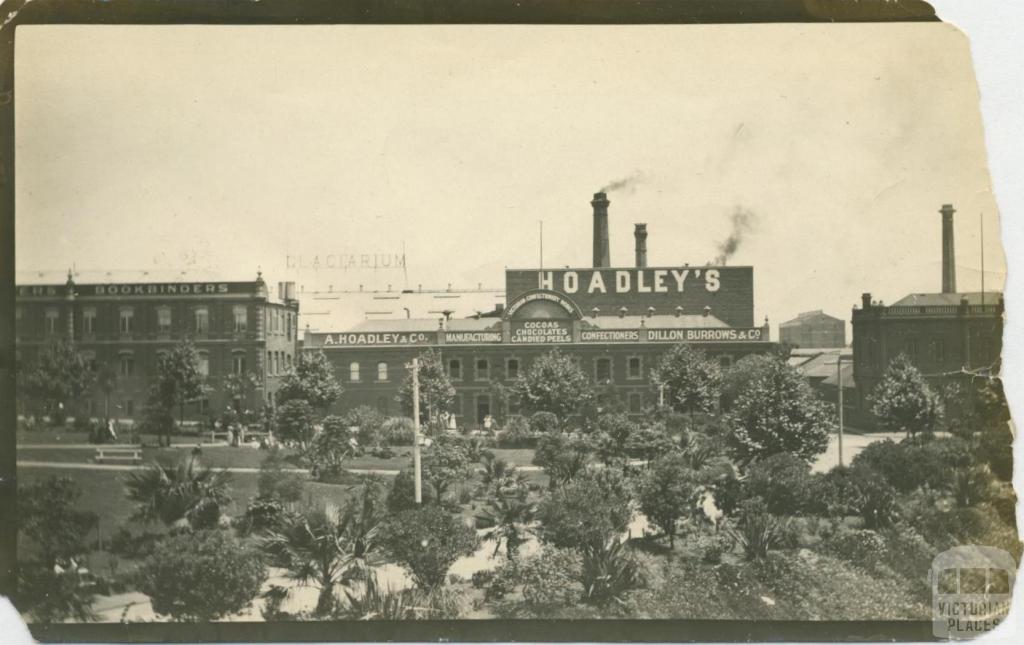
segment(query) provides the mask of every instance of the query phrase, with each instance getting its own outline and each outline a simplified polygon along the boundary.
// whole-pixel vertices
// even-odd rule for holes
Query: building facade
[[[277,298],[273,298],[261,276],[250,282],[170,282],[77,284],[69,273],[67,283],[18,285],[16,297],[16,358],[21,366],[32,362],[41,349],[57,338],[69,339],[99,377],[93,392],[86,398],[84,412],[93,417],[140,418],[160,355],[185,339],[192,341],[198,352],[200,371],[205,374],[209,390],[207,397],[187,407],[186,418],[229,407],[253,410],[272,404],[281,378],[295,362],[298,344],[298,306],[291,283],[279,283]]]
[[[837,348],[846,346],[846,323],[841,319],[826,314],[821,310],[800,313],[795,319],[784,322],[779,325],[779,342],[797,348]]]
[[[681,342],[697,345],[726,367],[747,354],[767,352],[772,346],[767,325],[754,326],[752,267],[712,266],[646,267],[647,226],[636,227],[636,267],[608,267],[608,199],[602,192],[594,196],[594,266],[579,268],[505,270],[504,300],[493,311],[460,319],[452,316],[370,318],[344,329],[305,333],[303,351],[324,351],[345,391],[336,406],[338,412],[360,405],[371,405],[390,415],[399,413],[397,396],[412,358],[431,348],[438,353],[456,391],[454,421],[461,427],[477,427],[496,412],[502,387],[509,386],[541,356],[555,348],[574,359],[606,396],[613,396],[633,415],[657,402],[660,391],[652,370],[670,346]]]

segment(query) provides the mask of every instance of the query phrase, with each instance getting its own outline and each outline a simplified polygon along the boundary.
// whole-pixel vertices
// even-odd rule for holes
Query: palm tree
[[[519,547],[526,542],[527,538],[533,531],[532,525],[537,509],[536,504],[528,500],[525,491],[511,494],[496,494],[490,502],[490,507],[484,513],[484,517],[493,522],[492,528],[482,535],[483,539],[494,539],[496,543],[493,557],[497,555],[503,542],[504,542],[509,560],[514,560]]]
[[[204,528],[216,525],[223,509],[230,505],[231,498],[228,492],[231,475],[225,470],[216,470],[199,466],[197,458],[193,455],[172,468],[156,463],[142,471],[131,473],[125,489],[128,499],[139,504],[134,517],[146,521],[160,521],[169,526],[186,520],[192,528]]]
[[[288,577],[302,585],[314,584],[320,591],[315,612],[319,617],[330,614],[335,606],[334,589],[336,585],[346,585],[355,578],[365,578],[370,558],[376,554],[378,544],[376,540],[379,525],[383,517],[383,505],[380,501],[379,486],[368,482],[361,499],[333,512],[321,508],[307,509],[301,513],[286,515],[280,527],[265,534],[259,542],[261,549],[267,554],[270,564],[285,569]]]

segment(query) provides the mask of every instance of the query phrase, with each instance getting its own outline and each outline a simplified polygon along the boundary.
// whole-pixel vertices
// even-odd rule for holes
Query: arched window
[[[349,368],[349,380],[352,382],[358,382],[360,379],[360,366],[358,362],[351,362]]]

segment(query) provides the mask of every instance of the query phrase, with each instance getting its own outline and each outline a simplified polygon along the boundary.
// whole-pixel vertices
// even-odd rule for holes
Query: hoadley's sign
[[[536,288],[551,290],[556,289],[568,294],[584,293],[589,294],[602,294],[615,293],[619,294],[684,293],[686,289],[702,289],[710,293],[718,292],[721,287],[721,271],[715,268],[701,269],[680,268],[682,269],[642,269],[582,270],[538,271]]]
[[[564,320],[534,320],[532,321],[520,321],[512,322],[510,328],[510,342],[514,344],[545,344],[568,343],[572,342],[571,322]]]

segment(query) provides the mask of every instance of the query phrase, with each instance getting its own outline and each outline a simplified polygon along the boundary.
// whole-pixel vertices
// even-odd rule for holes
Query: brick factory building
[[[65,284],[20,284],[16,290],[16,359],[22,364],[33,360],[40,349],[55,338],[68,338],[97,372],[107,370],[116,375],[114,390],[108,397],[98,384],[86,402],[86,412],[93,417],[140,418],[160,354],[186,338],[192,340],[199,354],[200,368],[211,387],[209,397],[186,408],[186,418],[195,418],[208,410],[217,412],[228,406],[254,410],[271,403],[282,375],[293,365],[298,347],[298,307],[293,283],[279,283],[275,299],[260,275],[248,282],[201,281],[76,283],[70,273]],[[231,375],[250,375],[252,386],[239,399],[225,391],[225,378]]]
[[[800,313],[795,319],[784,322],[779,325],[779,342],[797,348],[837,348],[846,346],[846,323],[841,319],[826,314],[821,310]]]
[[[861,307],[852,311],[854,372],[860,408],[866,412],[870,407],[869,398],[893,357],[904,353],[939,391],[945,384],[969,375],[996,375],[1000,369],[1004,309],[1002,293],[957,292],[952,221],[954,211],[951,205],[944,205],[940,211],[943,217],[942,262],[942,291],[938,293],[919,293],[911,294],[888,306],[873,300],[870,293],[863,293]]]
[[[435,316],[382,318],[374,316],[343,329],[306,331],[303,350],[325,352],[345,390],[336,407],[340,410],[366,404],[392,414],[399,413],[396,396],[411,359],[429,348],[439,352],[457,393],[454,417],[459,426],[474,427],[495,412],[491,383],[509,385],[539,357],[557,347],[576,360],[597,384],[607,387],[634,415],[657,401],[657,387],[650,372],[669,346],[680,342],[702,346],[710,356],[727,366],[747,354],[767,352],[772,346],[767,325],[754,326],[752,267],[716,266],[646,267],[646,225],[637,224],[635,236],[636,267],[609,268],[607,217],[609,201],[604,193],[597,193],[591,203],[594,211],[594,261],[592,267],[548,269],[506,269],[504,297],[492,310],[460,318],[442,310]]]

